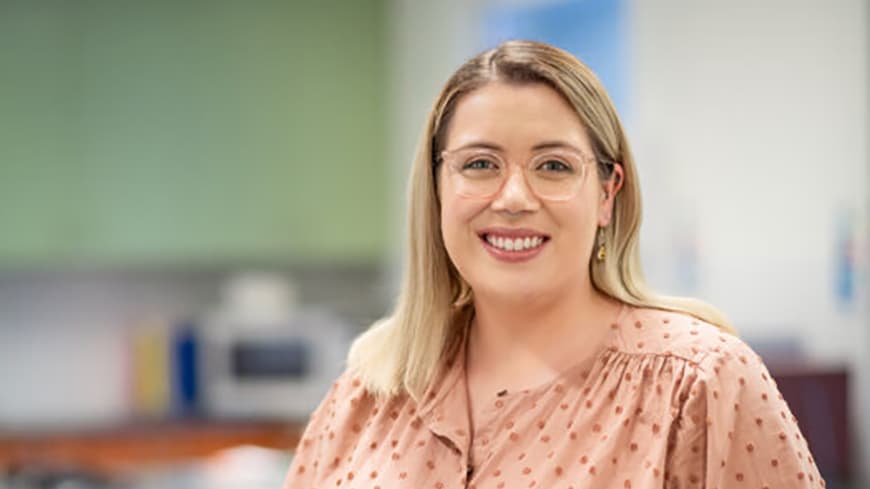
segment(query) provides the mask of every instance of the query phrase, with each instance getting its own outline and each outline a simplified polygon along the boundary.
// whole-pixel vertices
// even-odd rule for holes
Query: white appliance
[[[292,285],[279,276],[256,274],[239,276],[228,282],[224,292],[224,304],[206,317],[200,326],[198,337],[201,353],[198,367],[204,410],[208,416],[223,418],[305,420],[316,407],[344,366],[345,356],[352,337],[352,329],[335,315],[321,309],[304,309],[295,305]]]

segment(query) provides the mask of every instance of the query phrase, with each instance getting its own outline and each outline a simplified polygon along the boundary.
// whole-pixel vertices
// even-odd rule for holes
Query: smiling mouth
[[[501,236],[496,234],[484,233],[479,235],[481,239],[490,245],[501,250],[512,252],[520,252],[534,250],[541,247],[545,243],[550,240],[550,236],[540,235],[532,235],[520,237],[506,236]]]

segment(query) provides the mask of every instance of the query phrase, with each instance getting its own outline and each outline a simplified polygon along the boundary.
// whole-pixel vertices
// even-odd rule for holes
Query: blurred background
[[[390,309],[401,272],[406,175],[430,104],[449,74],[471,55],[510,37],[549,41],[578,55],[598,73],[617,105],[636,154],[644,194],[643,259],[650,282],[662,292],[697,296],[722,308],[766,361],[800,422],[829,487],[870,488],[870,337],[867,312],[868,136],[868,5],[863,0],[571,0],[493,0],[219,1],[0,0],[0,488],[278,488],[305,420],[338,372],[350,338]]]

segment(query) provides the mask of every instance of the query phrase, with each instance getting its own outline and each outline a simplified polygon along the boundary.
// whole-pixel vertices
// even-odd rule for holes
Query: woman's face
[[[622,169],[617,164],[614,171],[618,178],[602,183],[599,178],[591,145],[577,114],[557,92],[545,84],[512,84],[492,82],[460,98],[446,134],[445,149],[449,153],[460,148],[479,147],[498,156],[509,168],[504,184],[493,195],[471,195],[464,183],[475,184],[457,177],[456,164],[441,163],[438,174],[441,205],[441,230],[447,251],[453,263],[477,295],[519,298],[532,298],[588,286],[590,281],[588,267],[598,227],[609,224],[613,203],[614,181],[621,181]],[[554,149],[563,154],[585,154],[589,160],[583,181],[569,197],[556,200],[542,197],[532,189],[522,168],[535,157]],[[469,168],[476,170],[493,166],[478,160]],[[454,157],[454,163],[463,162],[469,169],[465,159]],[[541,167],[539,160],[532,168]]]

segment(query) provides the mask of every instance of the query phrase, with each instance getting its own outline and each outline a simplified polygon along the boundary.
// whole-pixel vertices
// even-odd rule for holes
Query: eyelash
[[[463,165],[463,169],[488,169],[492,166],[496,166],[494,162],[484,159],[479,158],[470,161]],[[483,168],[477,165],[479,163],[491,165]]]
[[[572,171],[571,166],[559,160],[548,160],[539,165],[538,169],[544,169],[549,171],[564,172],[568,172]],[[489,169],[497,165],[490,160],[480,159],[475,159],[468,162],[463,166],[463,169]],[[554,164],[559,165],[557,168],[553,168]]]
[[[572,171],[571,166],[561,161],[557,160],[547,160],[539,166],[539,168],[550,165],[555,163],[561,166],[557,169],[552,171],[564,172],[568,172]]]

